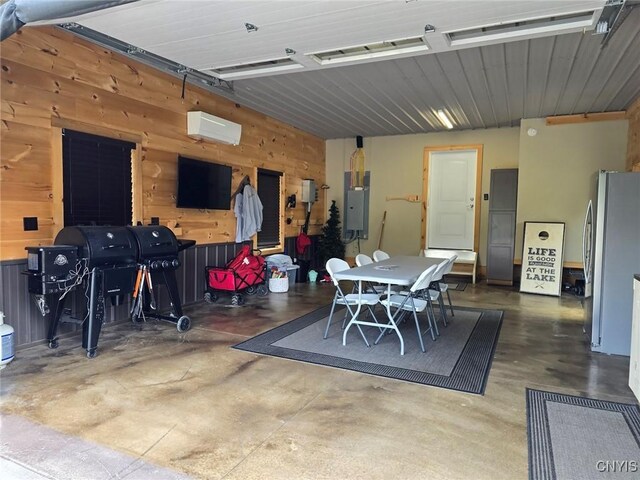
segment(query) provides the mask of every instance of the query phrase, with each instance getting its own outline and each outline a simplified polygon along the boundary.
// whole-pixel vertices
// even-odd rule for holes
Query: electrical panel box
[[[363,239],[368,239],[369,221],[370,176],[370,171],[366,171],[364,175],[364,186],[351,188],[351,172],[348,171],[344,173],[344,207],[342,219],[343,219],[343,237],[346,241],[350,241],[356,238]]]
[[[314,203],[317,199],[316,184],[314,180],[310,179],[304,179],[302,183],[302,190],[301,201],[308,203]]]
[[[359,231],[364,230],[364,218],[365,196],[365,189],[351,189],[347,191],[347,207],[346,230]]]

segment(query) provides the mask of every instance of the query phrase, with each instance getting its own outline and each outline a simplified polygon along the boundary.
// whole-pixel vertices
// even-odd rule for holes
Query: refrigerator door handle
[[[592,201],[589,200],[585,216],[583,228],[582,248],[583,252],[583,259],[585,283],[589,283],[591,274],[593,246],[593,210]]]

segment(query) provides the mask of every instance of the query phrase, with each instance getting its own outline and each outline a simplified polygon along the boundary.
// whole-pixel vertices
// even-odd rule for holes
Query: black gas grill
[[[173,233],[168,227],[159,226],[144,226],[128,227],[129,231],[134,235],[138,248],[138,254],[137,261],[141,264],[147,265],[152,271],[165,270],[174,270],[180,266],[178,255],[181,246]]]
[[[175,274],[180,264],[178,256],[180,250],[193,245],[194,241],[179,242],[171,230],[163,226],[117,227],[91,226],[72,226],[60,231],[52,247],[27,247],[29,254],[29,292],[39,297],[41,312],[50,315],[48,335],[49,348],[58,347],[56,332],[63,313],[66,294],[75,287],[82,285],[88,298],[87,315],[83,320],[65,320],[83,324],[83,345],[90,359],[95,356],[99,336],[105,313],[104,300],[109,297],[114,305],[120,304],[125,296],[133,292],[136,310],[132,309],[132,320],[137,321],[147,316],[174,322],[180,332],[190,329],[190,319],[183,315]],[[167,286],[173,312],[169,315],[161,315],[155,311],[154,284]]]
[[[175,270],[181,265],[178,256],[180,251],[195,244],[195,241],[188,240],[180,242],[168,227],[159,226],[145,226],[127,227],[136,239],[138,255],[137,260],[139,266],[134,289],[134,302],[132,308],[132,320],[137,321],[146,317],[151,317],[176,323],[178,331],[187,331],[190,327],[190,319],[183,315],[175,274]],[[157,312],[155,305],[154,285],[165,285],[171,303],[172,311],[170,315],[164,315]]]

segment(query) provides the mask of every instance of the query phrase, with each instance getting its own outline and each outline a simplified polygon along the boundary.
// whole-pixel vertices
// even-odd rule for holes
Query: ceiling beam
[[[581,123],[616,120],[622,120],[626,118],[626,111],[615,111],[613,112],[590,113],[584,114],[568,115],[552,116],[546,117],[546,125],[559,125]]]

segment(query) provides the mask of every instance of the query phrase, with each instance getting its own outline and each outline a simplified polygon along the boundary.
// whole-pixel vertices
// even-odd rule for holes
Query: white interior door
[[[475,209],[477,150],[457,150],[455,151],[431,151],[429,159],[429,176],[427,214],[427,244],[428,248],[474,249]]]

